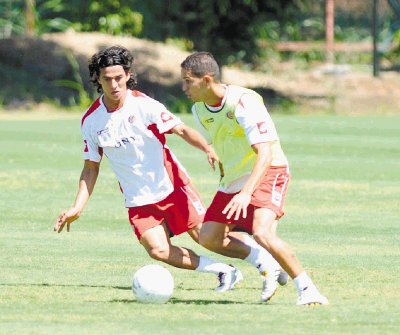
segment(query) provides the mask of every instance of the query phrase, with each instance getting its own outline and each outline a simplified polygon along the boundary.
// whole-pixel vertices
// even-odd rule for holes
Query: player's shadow
[[[219,305],[240,304],[244,304],[249,305],[255,303],[242,302],[230,300],[206,300],[202,299],[188,300],[173,298],[172,298],[166,303],[169,304],[174,304],[195,305]],[[142,304],[134,299],[130,300],[131,299],[115,299],[108,301],[111,303],[121,303],[134,304],[138,304],[142,305]]]
[[[34,283],[6,284],[0,283],[0,286],[26,286],[49,287],[76,287],[99,288],[111,288],[119,290],[126,290],[130,291],[132,288],[129,286],[121,286],[99,285],[77,284],[60,284],[38,283]],[[174,298],[172,297],[167,304],[172,304],[195,305],[218,305],[241,304],[251,305],[256,303],[242,302],[234,300],[221,300],[189,299],[187,300]],[[142,304],[134,299],[113,299],[108,302],[113,303],[138,304]],[[195,290],[193,289],[185,289],[188,290]]]
[[[173,298],[169,299],[169,303],[173,304],[177,304],[196,305],[210,305],[214,304],[219,305],[219,304],[223,305],[230,304],[247,304],[249,303],[230,300],[206,300],[204,299],[188,300]]]

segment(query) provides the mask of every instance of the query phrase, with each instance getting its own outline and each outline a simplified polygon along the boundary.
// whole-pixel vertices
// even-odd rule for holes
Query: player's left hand
[[[235,214],[234,219],[234,220],[238,220],[241,214],[242,214],[243,219],[247,217],[247,210],[248,206],[250,203],[251,199],[251,195],[248,194],[243,192],[240,192],[232,198],[230,202],[227,205],[222,212],[223,214],[227,214],[227,219],[231,218],[233,214]]]

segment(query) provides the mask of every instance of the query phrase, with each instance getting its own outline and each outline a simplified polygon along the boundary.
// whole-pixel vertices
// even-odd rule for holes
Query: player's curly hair
[[[205,75],[209,75],[214,76],[215,80],[220,81],[221,79],[220,69],[218,64],[214,57],[211,53],[202,51],[200,52],[195,52],[187,57],[181,64],[181,67],[183,70],[190,71],[192,75],[199,78]]]
[[[98,80],[100,74],[100,70],[103,68],[116,65],[121,65],[124,69],[126,73],[131,72],[130,78],[127,82],[127,86],[129,89],[133,89],[137,86],[137,81],[136,74],[132,68],[134,56],[125,48],[121,46],[116,45],[105,49],[100,51],[92,56],[90,60],[88,65],[90,78],[92,83],[97,87],[97,92],[102,93],[102,87]]]

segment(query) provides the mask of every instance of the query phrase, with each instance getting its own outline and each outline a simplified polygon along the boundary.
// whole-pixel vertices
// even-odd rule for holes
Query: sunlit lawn
[[[280,225],[279,234],[292,245],[304,265],[322,291],[330,299],[330,305],[317,308],[302,308],[295,305],[296,293],[292,282],[281,289],[269,304],[262,304],[258,301],[261,283],[256,271],[244,262],[213,255],[184,236],[173,238],[175,243],[188,246],[199,252],[236,265],[244,272],[245,280],[234,290],[221,295],[212,291],[218,282],[213,276],[168,267],[174,276],[176,287],[173,298],[165,305],[143,305],[136,302],[130,288],[132,273],[141,266],[152,262],[133,235],[116,181],[105,159],[95,191],[83,216],[73,225],[71,233],[58,235],[52,232],[53,222],[59,211],[73,203],[82,164],[82,143],[79,131],[79,116],[57,119],[30,118],[22,120],[0,120],[0,334],[294,334],[398,334],[400,327],[400,227],[400,117],[292,116],[273,115],[291,165],[293,177],[289,190],[285,216]],[[210,202],[218,180],[217,174],[212,173],[203,154],[170,134],[169,144],[191,174],[206,203]],[[185,115],[184,120],[192,124],[190,116]]]

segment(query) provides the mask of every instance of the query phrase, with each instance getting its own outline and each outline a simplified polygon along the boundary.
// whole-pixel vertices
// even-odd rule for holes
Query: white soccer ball
[[[172,296],[174,289],[174,281],[172,276],[168,269],[160,265],[151,264],[153,265],[147,265],[142,267],[134,273],[132,285],[132,289],[137,301],[143,303],[162,304],[167,302]]]

